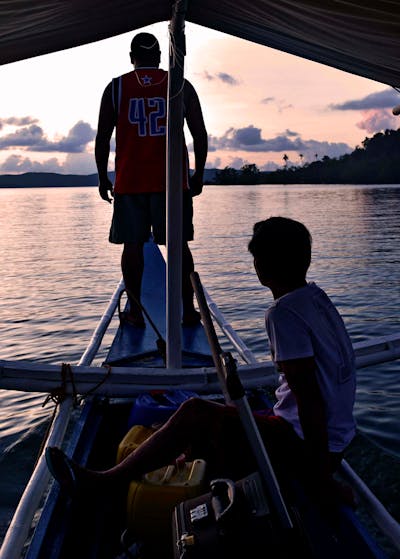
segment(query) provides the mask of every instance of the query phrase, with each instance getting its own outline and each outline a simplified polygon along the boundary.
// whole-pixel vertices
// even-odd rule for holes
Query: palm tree
[[[300,153],[299,156],[301,164],[301,167],[303,162],[303,157],[304,157],[302,153]]]
[[[289,159],[288,155],[285,153],[283,156],[284,164],[285,168],[287,167],[287,163]]]

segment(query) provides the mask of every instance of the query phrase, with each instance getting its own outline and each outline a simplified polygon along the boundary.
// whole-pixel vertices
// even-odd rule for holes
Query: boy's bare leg
[[[96,487],[98,483],[105,484],[110,487],[119,486],[139,477],[145,473],[173,463],[181,454],[194,447],[207,458],[206,454],[214,454],[216,449],[220,448],[222,437],[225,443],[229,443],[220,431],[224,423],[222,418],[227,414],[226,407],[218,403],[195,398],[191,398],[183,403],[167,422],[122,461],[114,467],[104,471],[96,471],[83,468],[68,458],[60,449],[52,447],[46,450],[49,467],[56,479],[68,490],[72,490],[76,487]]]

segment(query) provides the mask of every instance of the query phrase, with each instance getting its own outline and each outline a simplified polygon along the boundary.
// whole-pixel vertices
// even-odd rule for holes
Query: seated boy
[[[274,415],[289,423],[297,436],[298,456],[302,456],[298,466],[321,501],[328,504],[335,500],[335,491],[342,492],[342,487],[333,482],[332,473],[339,467],[344,451],[355,435],[355,422],[353,416],[356,381],[353,348],[342,319],[325,292],[314,283],[306,283],[306,276],[311,260],[311,235],[302,223],[282,217],[274,217],[255,224],[253,236],[249,244],[249,249],[254,258],[254,265],[261,284],[269,288],[274,298],[274,304],[266,311],[266,326],[272,357],[280,373],[279,384],[276,394],[277,402],[274,407]]]
[[[279,386],[276,391],[277,401],[271,413],[256,417],[263,439],[279,478],[281,471],[300,476],[307,482],[315,497],[326,507],[351,497],[335,481],[332,475],[339,465],[345,449],[355,434],[353,411],[355,392],[354,356],[351,343],[342,320],[328,296],[313,283],[306,283],[306,275],[311,259],[311,237],[305,226],[296,221],[281,217],[273,217],[255,224],[249,247],[260,282],[271,290],[275,301],[266,314],[266,325],[273,359],[280,371]],[[47,448],[46,456],[49,469],[64,488],[72,491],[75,487],[103,483],[112,487],[126,483],[143,474],[171,463],[184,452],[189,456],[205,459],[215,475],[244,475],[254,469],[253,457],[235,408],[200,398],[194,398],[184,402],[168,421],[137,449],[116,466],[103,472],[84,469],[70,459],[59,448]]]

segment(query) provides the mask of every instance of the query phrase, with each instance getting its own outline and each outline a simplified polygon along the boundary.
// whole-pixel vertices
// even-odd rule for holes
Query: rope
[[[176,46],[175,36],[172,29],[170,24],[169,28],[170,46],[170,54],[172,58],[172,66],[178,66],[182,71],[184,67],[183,61],[182,63],[181,60],[184,60],[185,55],[185,51],[180,48]],[[170,97],[171,100],[179,96],[183,90],[185,85],[185,80],[183,75],[182,78],[182,83],[179,88],[177,92]]]
[[[73,397],[74,401],[76,400],[77,396],[72,370],[70,364],[62,363],[61,368],[61,385],[53,389],[46,397],[42,405],[43,408],[49,401],[55,402],[56,406],[65,400],[67,396],[67,389],[66,391],[67,383],[67,376],[69,376],[71,381]]]
[[[67,382],[71,382],[72,392],[72,398],[75,407],[78,407],[85,398],[92,394],[107,380],[111,373],[111,366],[107,364],[102,365],[106,368],[106,373],[102,379],[93,387],[85,393],[78,396],[78,392],[76,387],[75,380],[72,368],[70,364],[63,363],[61,367],[61,385],[53,389],[46,397],[42,405],[43,408],[50,401],[55,402],[55,408],[66,399],[68,395],[67,388]]]
[[[106,374],[96,385],[84,394],[78,396],[73,371],[70,364],[63,363],[61,366],[61,385],[52,390],[46,397],[41,407],[46,406],[51,401],[55,404],[52,415],[41,443],[35,463],[35,467],[44,449],[45,442],[47,441],[49,433],[54,422],[58,405],[62,403],[68,396],[67,389],[67,382],[70,381],[72,388],[73,407],[78,407],[85,398],[92,394],[107,380],[111,373],[111,366],[107,364],[102,365],[106,368]]]
[[[70,376],[73,388],[74,402],[76,399],[76,389],[73,380],[73,374],[70,364],[62,363],[60,374],[61,374],[61,385],[52,390],[46,397],[42,405],[42,407],[46,406],[50,400],[55,404],[52,415],[41,443],[35,463],[35,467],[44,450],[44,447],[55,419],[58,405],[62,403],[66,399],[67,395],[66,387],[67,385],[67,376]]]
[[[103,364],[103,367],[106,368],[106,373],[104,377],[92,388],[84,394],[83,394],[78,398],[77,399],[80,404],[84,398],[85,399],[92,394],[107,380],[111,373],[112,369],[110,365],[108,364]]]
[[[143,312],[150,324],[158,338],[156,342],[157,347],[163,359],[164,363],[166,363],[166,343],[161,334],[146,309],[140,301],[134,296],[132,292],[129,292],[125,289],[120,292],[118,302],[118,312],[121,322],[121,299],[124,292],[127,292],[128,298],[132,298],[134,302],[138,305]]]

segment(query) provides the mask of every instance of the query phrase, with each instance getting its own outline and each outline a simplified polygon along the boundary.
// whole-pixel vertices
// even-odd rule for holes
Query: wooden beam
[[[77,394],[84,395],[94,390],[97,394],[113,397],[130,397],[149,390],[188,389],[203,393],[220,392],[217,374],[215,368],[198,368],[176,369],[148,368],[71,366],[70,367],[71,375],[64,380],[64,393],[71,395],[75,390]],[[40,392],[49,393],[63,386],[63,382],[60,365],[41,364],[24,361],[0,361],[0,388],[29,392]],[[271,362],[262,362],[255,365],[245,365],[239,369],[245,385],[251,382],[251,386],[259,386],[267,384],[275,384],[276,378],[275,370]]]

